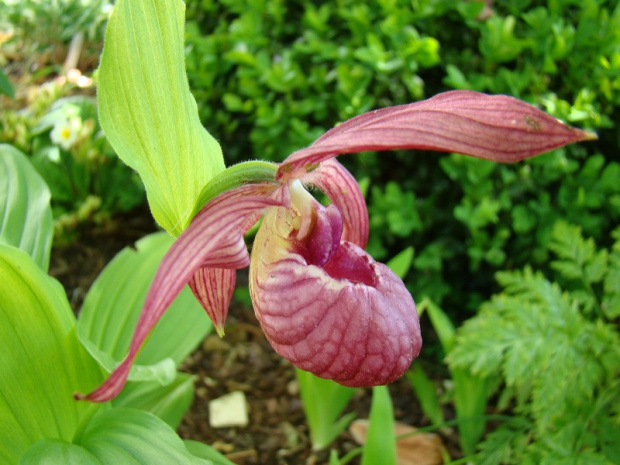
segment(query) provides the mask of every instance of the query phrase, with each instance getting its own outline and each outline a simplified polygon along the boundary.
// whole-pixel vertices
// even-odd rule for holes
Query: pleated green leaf
[[[55,280],[46,275],[25,252],[10,246],[0,245],[0,341],[2,348],[0,353],[0,464],[16,464],[23,453],[33,444],[42,439],[49,437],[70,441],[81,423],[101,406],[75,401],[72,396],[75,391],[83,391],[100,382],[103,377],[100,368],[79,343],[75,334],[75,320],[62,286]]]
[[[50,203],[50,192],[45,182],[33,167],[24,154],[10,145],[0,144],[0,243],[14,246],[23,250],[30,255],[40,268],[47,272],[49,266],[50,254],[53,235],[53,224]]]
[[[149,411],[163,420],[173,428],[177,428],[186,412],[189,408],[193,399],[195,377],[184,373],[178,373],[174,381],[166,386],[162,386],[158,383],[153,381],[141,382],[128,382],[119,396],[112,400],[112,405],[116,407],[129,407]]]
[[[58,439],[48,438],[35,443],[20,459],[19,465],[56,465],[60,464],[67,465],[103,465],[99,459],[85,449],[77,445],[72,444],[67,441]]]
[[[196,457],[189,452],[180,438],[167,424],[154,415],[140,410],[123,408],[113,408],[106,411],[101,412],[89,422],[82,437],[75,442],[100,459],[103,464],[147,464],[151,465],[188,464],[209,464],[213,462]]]
[[[235,463],[230,461],[216,450],[206,444],[197,441],[191,440],[183,440],[188,450],[194,455],[210,461],[215,465],[235,465]]]
[[[139,173],[145,185],[151,211],[160,225],[176,236],[189,224],[195,203],[203,187],[216,174],[225,168],[220,146],[200,124],[196,103],[190,91],[184,65],[184,3],[180,0],[118,0],[108,24],[98,77],[98,100],[101,124],[106,135],[120,158]]]
[[[157,417],[145,411],[125,408],[112,408],[100,412],[89,421],[81,435],[74,440],[73,444],[57,440],[45,440],[34,445],[20,461],[20,465],[61,464],[99,464],[148,465],[191,464],[216,465],[213,461],[200,458],[190,453],[181,439],[167,424]]]
[[[126,247],[110,262],[97,279],[86,296],[78,320],[77,329],[80,340],[107,371],[112,371],[127,354],[131,338],[147,292],[160,262],[174,240],[169,234],[163,232],[149,235],[136,243],[136,249]],[[200,342],[212,328],[209,318],[187,286],[172,304],[149,337],[130,373],[129,380],[156,380],[162,384],[169,384],[176,376],[176,367]],[[87,392],[96,386],[90,386]]]

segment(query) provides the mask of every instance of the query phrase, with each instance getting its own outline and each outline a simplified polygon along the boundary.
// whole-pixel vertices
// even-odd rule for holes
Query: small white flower
[[[78,117],[73,117],[71,118],[63,119],[56,122],[50,134],[51,141],[55,144],[60,145],[65,150],[69,150],[75,142],[81,128],[81,119]]]

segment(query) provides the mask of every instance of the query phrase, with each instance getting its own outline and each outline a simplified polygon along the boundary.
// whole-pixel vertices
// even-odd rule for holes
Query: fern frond
[[[603,280],[607,272],[608,264],[608,252],[604,249],[597,251],[593,238],[583,239],[581,228],[559,220],[554,227],[552,238],[549,248],[557,254],[559,258],[551,263],[551,267],[558,271],[564,279],[577,283],[579,287],[570,291],[579,302],[586,314],[595,309],[600,309],[599,298],[593,286]]]
[[[554,232],[553,249],[559,257],[554,266],[567,280],[571,292],[564,291],[557,283],[551,282],[542,274],[531,269],[498,273],[496,278],[505,290],[482,305],[478,314],[464,323],[457,331],[455,345],[446,358],[451,368],[465,369],[482,376],[497,380],[499,375],[504,382],[500,400],[505,408],[511,400],[514,413],[523,421],[531,421],[526,429],[512,423],[501,426],[481,443],[476,463],[491,464],[549,464],[578,463],[599,464],[620,463],[620,403],[616,402],[620,395],[620,335],[614,322],[605,320],[620,317],[620,227],[613,233],[616,241],[609,254],[606,250],[597,251],[593,241],[583,239],[579,228],[559,222]],[[601,311],[590,315],[586,309],[595,306]],[[602,295],[600,307],[594,289]]]
[[[612,319],[620,317],[620,226],[611,234],[617,240],[612,247],[612,251],[609,255],[609,262],[608,271],[604,281],[604,295],[601,307],[604,314],[607,318]]]
[[[537,428],[547,428],[566,413],[566,409],[591,402],[596,388],[608,375],[610,369],[614,371],[614,362],[605,362],[606,357],[620,362],[620,343],[617,332],[611,326],[598,321],[594,322],[587,320],[579,310],[578,303],[571,295],[562,291],[557,284],[549,282],[542,274],[526,269],[522,272],[507,272],[498,274],[498,279],[505,288],[504,292],[483,305],[478,315],[464,323],[458,332],[455,346],[446,359],[452,368],[466,368],[483,376],[490,376],[500,370],[507,386],[513,388],[517,396],[518,411],[530,411],[537,420]]]
[[[522,417],[516,417],[489,434],[479,446],[479,451],[475,457],[475,463],[482,465],[494,465],[510,463],[520,463],[520,456],[532,438],[531,430],[532,424]]]
[[[561,261],[566,261],[574,264],[579,268],[583,268],[593,258],[596,251],[595,243],[592,239],[584,240],[582,235],[582,231],[580,227],[559,220],[555,225],[553,230],[551,242],[549,248],[558,255]]]

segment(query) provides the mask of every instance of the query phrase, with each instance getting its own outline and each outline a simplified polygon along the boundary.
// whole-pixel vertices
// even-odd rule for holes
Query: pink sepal
[[[423,101],[380,109],[360,115],[345,122],[328,131],[309,147],[294,152],[280,166],[276,175],[277,180],[301,178],[323,161],[341,154],[375,150],[422,149],[460,153],[499,162],[516,162],[574,142],[595,139],[594,134],[568,126],[542,111],[520,100],[504,95],[488,95],[472,91],[459,90],[442,93]]]

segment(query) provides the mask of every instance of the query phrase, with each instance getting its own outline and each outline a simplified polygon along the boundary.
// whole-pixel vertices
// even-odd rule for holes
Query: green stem
[[[268,182],[275,183],[275,175],[279,166],[274,163],[262,161],[248,161],[230,167],[221,172],[208,182],[203,188],[195,204],[192,216],[193,217],[205,206],[207,202],[221,193],[243,185],[264,183]]]

